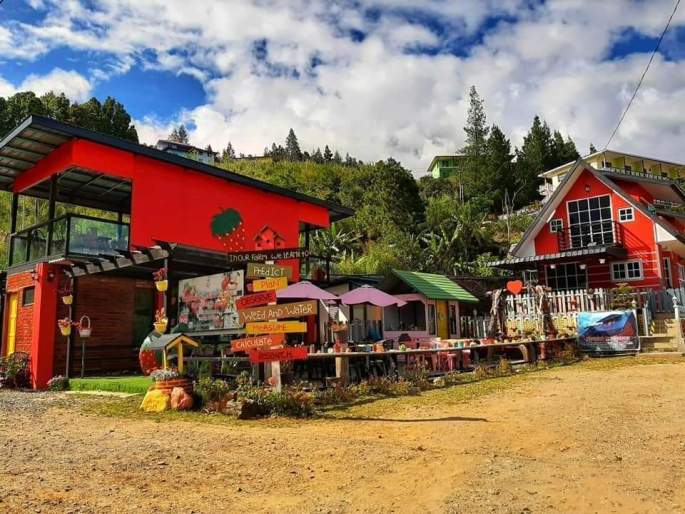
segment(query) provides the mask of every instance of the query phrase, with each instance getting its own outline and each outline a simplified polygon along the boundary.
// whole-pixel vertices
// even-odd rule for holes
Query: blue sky
[[[0,96],[24,89],[63,91],[75,101],[112,96],[125,103],[146,143],[166,133],[173,124],[184,122],[191,126],[193,143],[221,148],[229,140],[244,153],[256,153],[294,127],[305,147],[329,145],[367,160],[395,156],[419,173],[434,154],[455,151],[462,143],[467,89],[475,83],[485,100],[489,121],[502,126],[517,145],[536,114],[575,139],[582,151],[591,142],[601,146],[621,112],[673,6],[672,0],[615,0],[611,2],[508,0],[338,0],[246,1],[196,0],[191,10],[183,0],[99,1],[16,0],[0,4]],[[685,13],[678,13],[644,87],[646,95],[638,100],[615,143],[626,150],[685,160],[675,139],[682,136],[680,123],[685,95]]]

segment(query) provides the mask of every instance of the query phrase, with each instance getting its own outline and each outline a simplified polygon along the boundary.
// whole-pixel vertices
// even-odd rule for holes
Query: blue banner
[[[578,343],[580,349],[587,352],[601,352],[605,353],[639,351],[640,346],[637,321],[633,311],[603,311],[599,312],[580,312],[577,319]]]

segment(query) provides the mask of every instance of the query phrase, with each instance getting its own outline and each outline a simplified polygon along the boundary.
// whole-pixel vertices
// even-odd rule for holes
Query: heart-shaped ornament
[[[518,295],[523,289],[524,285],[522,281],[520,280],[515,280],[513,281],[508,281],[506,285],[506,289],[511,293],[514,295]]]

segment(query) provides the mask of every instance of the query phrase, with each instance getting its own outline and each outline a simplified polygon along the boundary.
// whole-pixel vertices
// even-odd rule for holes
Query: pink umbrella
[[[282,299],[309,299],[325,301],[337,301],[338,297],[316,286],[308,281],[301,281],[290,285],[286,288],[277,291],[277,298]]]
[[[346,305],[353,305],[366,303],[381,307],[387,307],[392,305],[396,305],[399,307],[406,305],[406,302],[373,287],[366,285],[355,289],[354,289],[340,296],[342,303]]]

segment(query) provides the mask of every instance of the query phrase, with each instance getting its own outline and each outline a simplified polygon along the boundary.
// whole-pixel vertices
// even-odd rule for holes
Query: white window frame
[[[578,249],[585,248],[589,246],[595,246],[601,243],[589,243],[586,245],[582,244],[582,235],[573,236],[573,229],[574,225],[571,222],[571,215],[570,204],[584,200],[588,200],[588,213],[593,209],[589,207],[589,201],[596,198],[609,197],[609,207],[610,219],[593,222],[591,221],[578,223],[575,225],[590,225],[590,238],[592,239],[594,235],[608,233],[608,231],[603,230],[593,231],[592,226],[593,223],[611,222],[612,244],[616,244],[617,236],[614,224],[613,194],[609,193],[604,193],[602,194],[570,200],[566,200],[566,205],[568,228],[568,236],[571,249]],[[574,238],[581,237],[581,244],[578,246],[574,245]],[[604,240],[601,244],[607,244]],[[605,238],[602,235],[602,240]]]
[[[618,221],[621,223],[631,222],[635,220],[635,215],[633,207],[627,207],[623,208],[618,208]],[[625,219],[623,218],[625,214]]]
[[[683,285],[685,282],[685,267],[683,264],[679,263],[677,264],[678,274],[678,281],[679,287],[683,287]]]
[[[563,232],[563,219],[561,218],[555,218],[551,220],[550,219],[549,226],[550,233],[558,233]],[[555,225],[558,221],[558,226],[555,230]]]
[[[642,261],[638,260],[629,260],[627,261],[619,261],[610,263],[611,278],[613,282],[627,282],[643,280],[644,278],[644,270]],[[640,275],[637,277],[628,277],[628,264],[634,264],[638,263]],[[622,266],[624,273],[625,277],[617,277],[615,271],[615,266],[619,266],[618,265]]]
[[[576,287],[570,288],[569,287],[563,288],[558,287],[559,283],[558,276],[556,284],[551,284],[550,273],[550,265],[545,265],[545,284],[549,287],[556,291],[565,291],[581,289],[587,289],[589,284],[587,266],[583,270],[580,266],[584,263],[576,261],[571,261],[573,262],[559,263],[555,264],[555,276],[556,274],[556,268],[563,266],[567,272],[566,267],[570,265],[575,265],[583,273],[577,273],[573,276],[577,279],[582,276],[584,277],[585,285],[581,286],[577,284]],[[568,286],[568,273],[563,274],[566,282]]]

